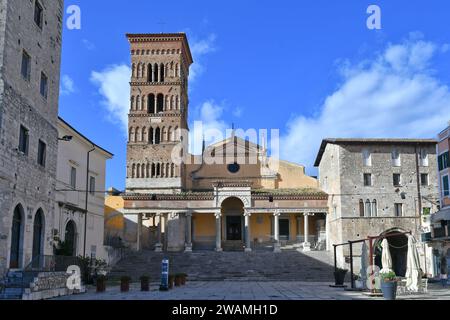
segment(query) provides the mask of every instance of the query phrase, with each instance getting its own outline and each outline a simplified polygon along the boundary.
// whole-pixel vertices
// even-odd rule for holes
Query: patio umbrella
[[[382,244],[382,268],[380,271],[380,273],[387,273],[393,271],[392,268],[392,260],[391,255],[389,249],[389,244],[387,240],[388,239],[383,239]]]
[[[366,242],[364,241],[362,245],[361,254],[361,271],[360,269],[361,280],[363,285],[363,289],[366,289],[367,287],[367,270],[369,263],[367,248]]]
[[[407,264],[406,276],[406,290],[414,292],[418,292],[421,284],[421,278],[420,263],[419,256],[415,241],[413,236],[409,235],[408,240]]]

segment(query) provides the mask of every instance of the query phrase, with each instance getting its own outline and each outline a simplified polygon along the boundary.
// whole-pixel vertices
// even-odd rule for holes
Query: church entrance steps
[[[284,250],[278,253],[263,251],[254,251],[249,253],[229,251],[219,252],[203,251],[188,253],[157,253],[153,251],[131,252],[127,257],[119,262],[111,271],[108,277],[112,279],[117,279],[124,275],[132,277],[134,281],[138,281],[141,275],[148,275],[157,282],[161,275],[161,262],[163,258],[168,258],[170,262],[170,270],[172,274],[179,273],[187,273],[189,281],[296,281],[319,282],[334,282],[332,260],[329,252],[310,251],[306,254],[295,250]]]

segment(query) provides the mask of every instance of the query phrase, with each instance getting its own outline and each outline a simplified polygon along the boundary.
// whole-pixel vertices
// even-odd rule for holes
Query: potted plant
[[[337,286],[341,286],[344,284],[346,273],[349,271],[346,269],[337,268],[334,272],[335,281],[335,285]]]
[[[390,272],[380,273],[381,281],[381,290],[385,299],[388,300],[394,300],[396,299],[397,287],[397,278],[395,272],[391,271]]]
[[[98,293],[103,292],[105,292],[106,288],[106,276],[104,275],[98,275],[96,279],[96,290]]]
[[[355,288],[358,289],[363,289],[363,282],[360,276],[358,275],[354,275],[353,277],[355,285]]]
[[[150,283],[149,285],[150,277],[148,275],[144,275],[140,277],[141,285],[141,291],[149,291]]]
[[[169,275],[168,278],[168,288],[171,289],[173,288],[174,282],[174,277],[175,279],[174,275]]]
[[[185,285],[186,284],[187,274],[185,273],[180,273],[181,279],[181,285]]]
[[[129,291],[129,287],[131,279],[129,276],[124,276],[122,277],[121,278],[121,284],[120,289],[121,287],[121,292],[127,292]]]
[[[176,287],[181,286],[182,278],[181,274],[175,274],[174,279],[174,283]]]

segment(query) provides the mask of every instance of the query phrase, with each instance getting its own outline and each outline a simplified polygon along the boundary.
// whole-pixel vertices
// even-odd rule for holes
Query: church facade
[[[203,148],[201,156],[188,153],[189,133],[188,121],[189,107],[188,87],[189,67],[193,62],[186,35],[182,33],[172,34],[127,34],[131,49],[132,67],[129,121],[129,137],[127,147],[127,176],[123,212],[126,216],[135,218],[138,223],[135,247],[139,251],[146,242],[142,237],[142,225],[146,226],[154,232],[148,248],[156,251],[229,250],[268,250],[279,251],[284,247],[298,248],[306,251],[312,248],[325,249],[329,245],[327,228],[328,196],[318,188],[318,179],[307,176],[303,166],[276,159],[268,155],[265,142],[255,144],[232,133],[227,139]]]

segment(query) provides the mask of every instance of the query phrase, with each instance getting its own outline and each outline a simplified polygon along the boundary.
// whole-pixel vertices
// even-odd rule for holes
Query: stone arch
[[[222,195],[218,197],[218,199],[217,203],[218,203],[217,207],[222,207],[223,202],[230,198],[236,198],[240,200],[243,204],[243,208],[247,208],[250,207],[250,202],[248,198],[244,196],[236,194],[232,194],[234,195]]]
[[[13,210],[12,215],[11,231],[10,240],[10,246],[9,267],[13,269],[20,268],[23,266],[24,237],[25,226],[26,222],[26,217],[24,208],[21,203],[17,203]]]
[[[405,277],[406,269],[407,249],[408,239],[406,235],[401,233],[407,232],[403,229],[398,227],[394,227],[383,232],[379,235],[381,237],[398,233],[399,235],[388,237],[387,238],[392,259],[393,267],[392,267],[397,276]],[[382,268],[381,259],[381,243],[384,238],[381,238],[376,241],[374,245],[375,249],[375,264],[381,268]]]
[[[65,241],[69,250],[68,254],[71,256],[75,256],[77,251],[77,236],[78,236],[76,223],[72,220],[70,220],[66,223],[65,228],[64,241]]]

